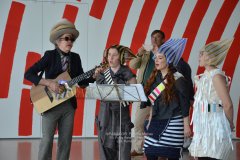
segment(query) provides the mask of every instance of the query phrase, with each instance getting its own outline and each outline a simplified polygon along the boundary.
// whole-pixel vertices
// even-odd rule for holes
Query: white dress
[[[226,77],[224,73],[219,69],[215,69],[213,70],[204,72],[199,79],[199,76],[195,77],[195,82],[197,87],[197,91],[194,98],[195,98],[192,120],[193,124],[193,130],[194,134],[192,142],[189,148],[190,153],[194,157],[208,157],[227,160],[230,153],[233,148],[231,138],[232,134],[231,133],[230,125],[227,119],[223,110],[222,103],[220,99],[217,94],[212,82],[214,75],[220,74]]]

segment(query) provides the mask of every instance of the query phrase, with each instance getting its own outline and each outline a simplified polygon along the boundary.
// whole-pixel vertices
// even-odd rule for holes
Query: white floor
[[[0,139],[0,160],[37,160],[38,148],[39,147],[40,139]],[[97,139],[78,138],[74,138],[72,144],[70,159],[71,160],[99,160],[98,144]],[[232,152],[231,157],[229,160],[240,160],[240,141],[235,140],[234,143],[235,150]],[[54,141],[53,152],[53,160],[57,159],[56,158],[56,140]],[[190,160],[194,159],[189,156],[188,157],[188,152],[184,152],[184,156],[183,159],[186,160]],[[145,157],[141,156],[143,157],[137,157],[131,159],[133,160],[146,160]]]

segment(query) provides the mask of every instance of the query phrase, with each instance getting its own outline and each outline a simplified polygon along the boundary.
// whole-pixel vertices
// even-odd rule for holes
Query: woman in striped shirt
[[[184,136],[190,136],[191,132],[189,124],[189,111],[190,101],[189,99],[187,83],[185,79],[175,68],[176,65],[181,57],[186,44],[187,39],[170,39],[159,48],[158,53],[154,56],[155,64],[155,68],[152,73],[145,87],[145,93],[148,95],[149,101],[141,104],[151,107],[151,114],[147,125],[145,131],[144,151],[146,155],[148,160],[156,160],[160,157],[163,159],[167,159],[172,160],[180,158],[184,139]]]

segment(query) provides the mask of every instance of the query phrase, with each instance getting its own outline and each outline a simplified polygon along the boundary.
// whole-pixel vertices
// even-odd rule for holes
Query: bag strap
[[[154,105],[154,102],[165,89],[164,81],[165,81],[167,75],[166,75],[161,83],[158,85],[157,86],[150,94],[148,97],[152,105]],[[183,75],[181,73],[177,72],[175,72],[174,75],[174,79],[176,80],[181,77],[183,77]]]
[[[108,84],[113,85],[114,83],[114,82],[110,73],[110,68],[109,68],[105,71],[104,72],[104,76],[107,83]],[[131,104],[130,103],[130,102],[125,101],[120,104],[124,107],[125,107]]]

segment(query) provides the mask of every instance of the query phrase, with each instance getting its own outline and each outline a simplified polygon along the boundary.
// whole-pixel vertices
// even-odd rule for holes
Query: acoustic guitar
[[[71,78],[67,71],[59,75],[54,81],[58,82],[61,86],[62,87],[64,87],[64,92],[60,94],[57,94],[52,91],[49,87],[41,85],[34,86],[34,84],[30,90],[30,94],[31,100],[33,104],[36,111],[40,114],[50,109],[67,100],[71,98],[76,95],[76,84],[90,77],[94,74],[96,68],[104,66],[106,64],[100,64],[100,65],[72,79]]]

